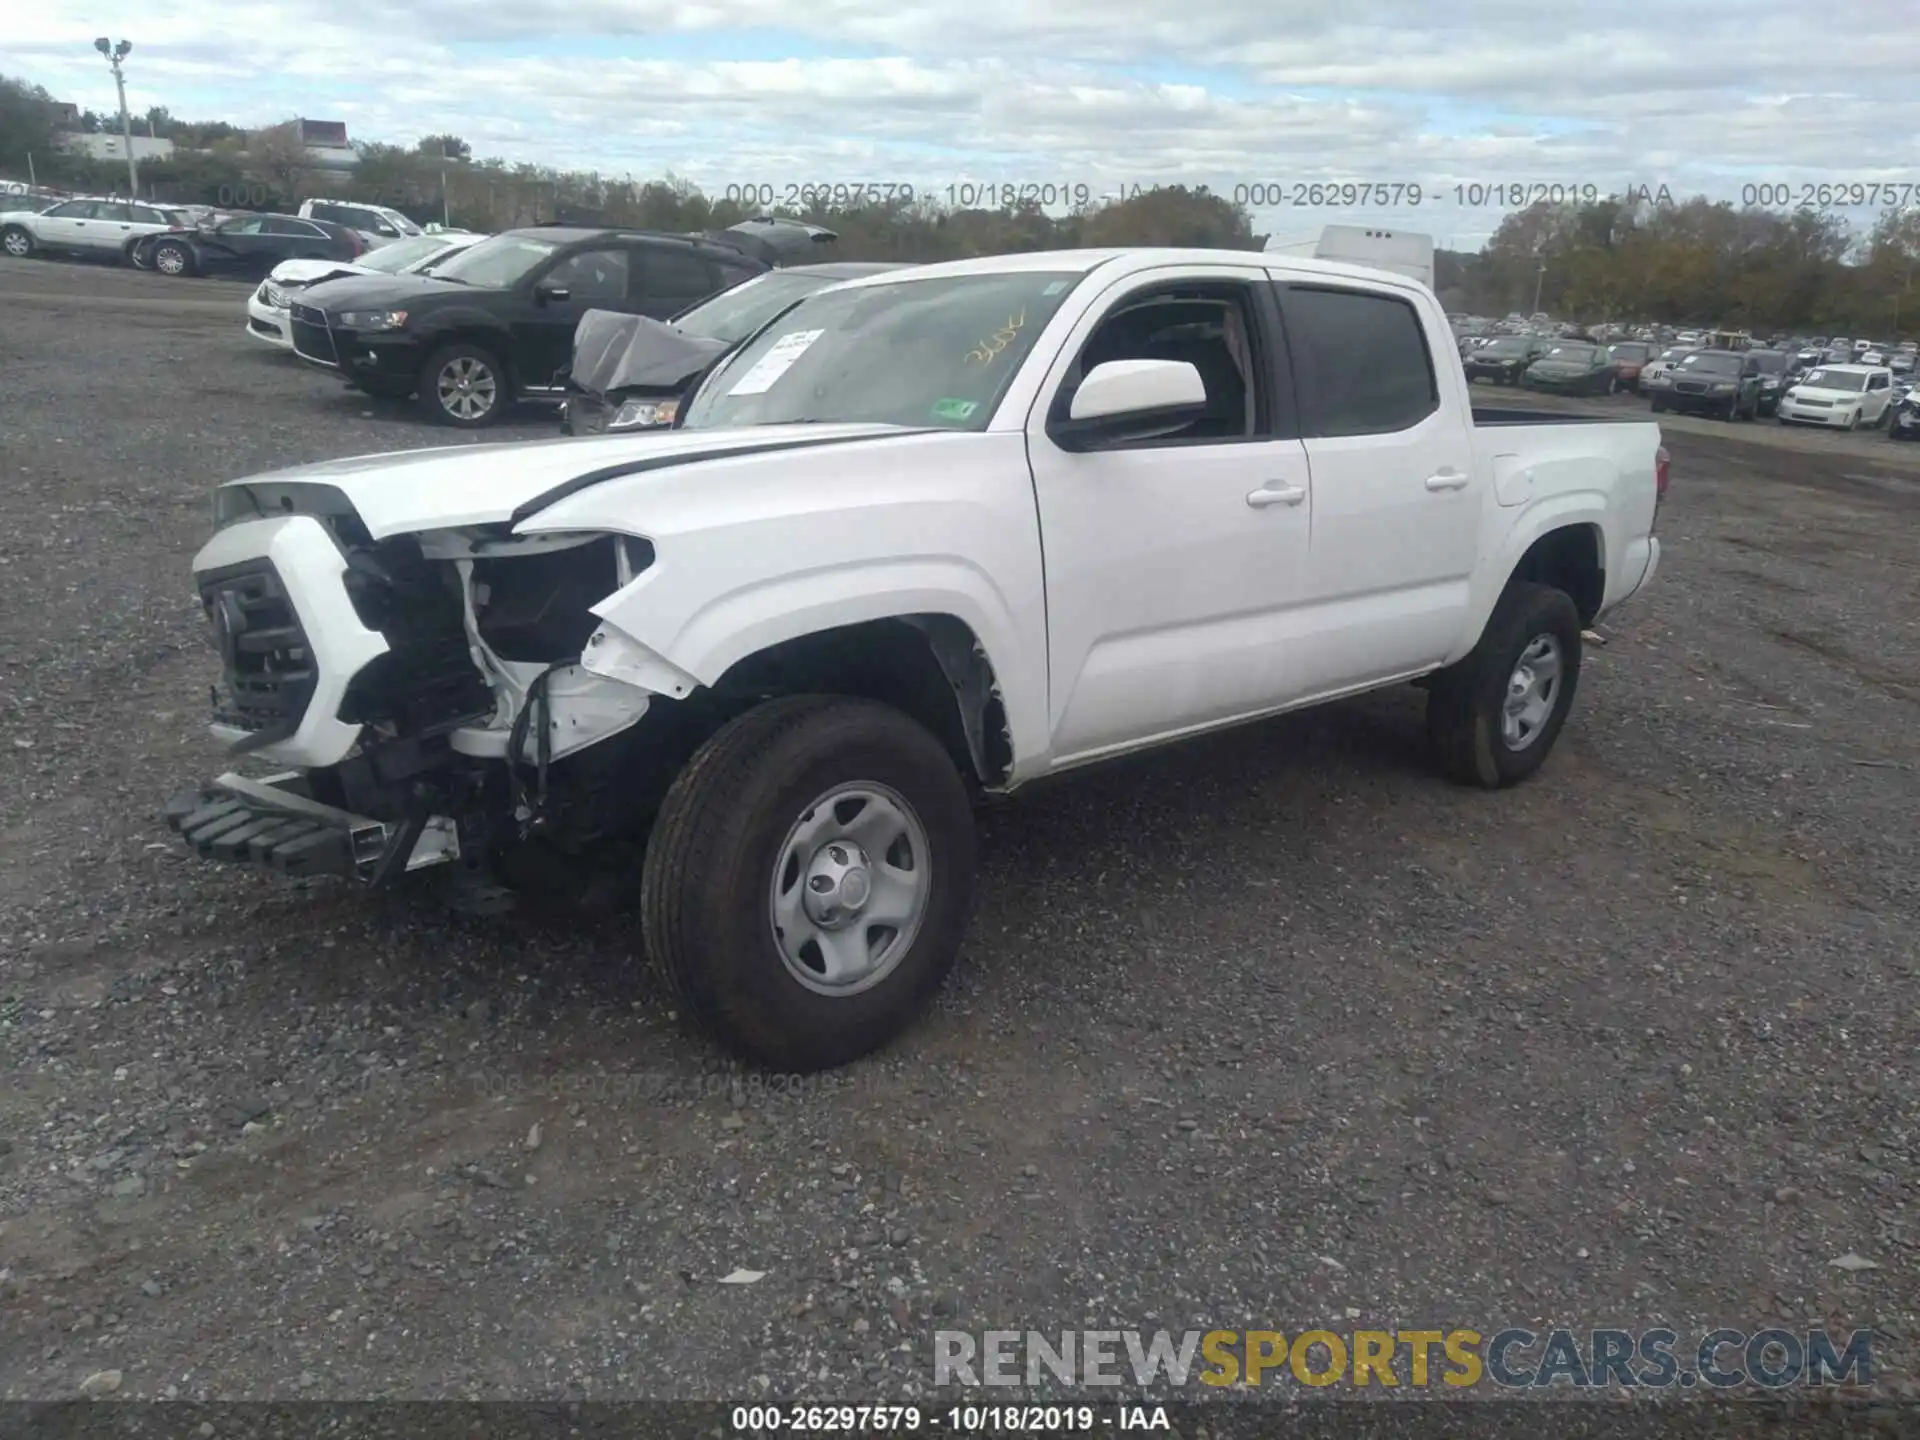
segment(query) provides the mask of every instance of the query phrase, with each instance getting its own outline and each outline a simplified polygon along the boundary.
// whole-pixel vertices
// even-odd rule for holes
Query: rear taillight
[[[1669,487],[1670,475],[1670,456],[1665,446],[1657,447],[1655,463],[1656,497],[1658,501],[1664,499]]]

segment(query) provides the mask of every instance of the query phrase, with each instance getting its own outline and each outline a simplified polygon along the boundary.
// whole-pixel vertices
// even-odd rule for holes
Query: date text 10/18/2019
[[[941,1432],[955,1434],[1070,1434],[1100,1431],[1172,1431],[1166,1406],[1133,1404],[1099,1407],[1088,1405],[967,1404],[932,1410],[909,1404],[849,1405],[749,1405],[732,1407],[729,1432],[739,1435],[860,1434],[904,1432]]]
[[[1536,205],[1591,205],[1607,199],[1658,209],[1676,208],[1689,193],[1662,183],[1481,179],[1437,184],[1414,181],[1257,179],[1236,181],[1218,190],[1204,184],[1188,187],[1255,211],[1280,209],[1437,208],[1524,210]],[[725,202],[761,209],[857,208],[869,205],[931,203],[955,210],[1028,207],[1076,209],[1137,199],[1170,182],[1058,180],[964,180],[932,185],[907,182],[743,182],[726,184],[721,195]],[[1785,180],[1744,183],[1737,199],[1742,208],[1812,211],[1903,207],[1920,204],[1920,182],[1802,182]]]

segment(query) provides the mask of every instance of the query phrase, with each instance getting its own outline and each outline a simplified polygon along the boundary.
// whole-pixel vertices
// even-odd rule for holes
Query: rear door
[[[1461,401],[1444,405],[1434,345],[1412,291],[1385,281],[1297,279],[1276,268],[1274,283],[1290,358],[1313,497],[1312,543],[1302,596],[1309,618],[1301,662],[1324,694],[1421,671],[1441,664],[1466,625],[1489,475],[1477,474],[1471,431]]]
[[[133,219],[133,206],[127,202],[95,202],[93,222],[88,226],[91,248],[101,251],[117,253],[134,234]]]

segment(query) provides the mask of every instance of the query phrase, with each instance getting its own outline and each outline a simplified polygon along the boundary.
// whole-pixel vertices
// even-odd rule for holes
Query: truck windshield
[[[1077,272],[1012,271],[909,280],[825,292],[802,300],[716,370],[688,406],[683,428],[700,429],[810,422],[874,423],[983,430],[1037,337],[1081,277]]]

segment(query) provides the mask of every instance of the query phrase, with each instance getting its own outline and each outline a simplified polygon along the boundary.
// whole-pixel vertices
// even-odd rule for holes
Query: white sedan
[[[282,260],[247,300],[247,334],[278,349],[291,350],[288,310],[293,295],[319,282],[350,275],[418,273],[487,236],[472,232],[445,230],[388,243],[352,262],[306,259]]]
[[[1854,430],[1877,427],[1886,420],[1894,400],[1893,376],[1888,368],[1859,365],[1828,365],[1810,371],[1781,396],[1776,417],[1783,424],[1809,424]]]

